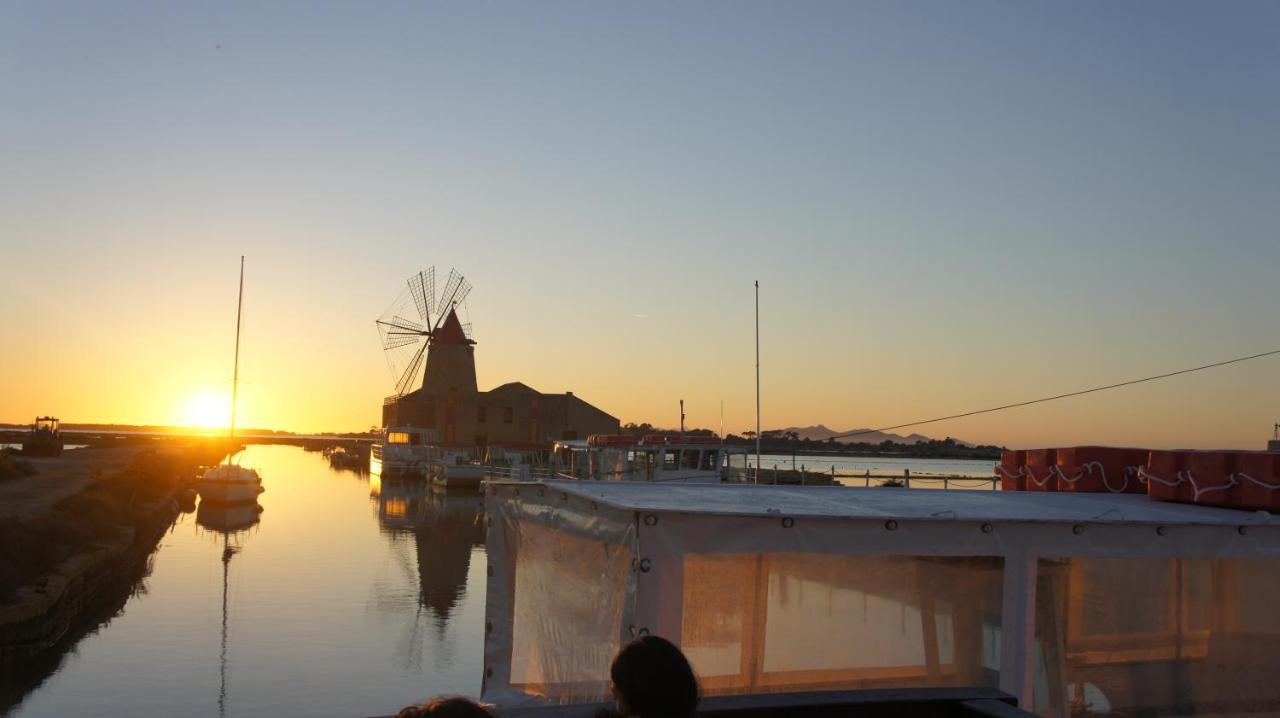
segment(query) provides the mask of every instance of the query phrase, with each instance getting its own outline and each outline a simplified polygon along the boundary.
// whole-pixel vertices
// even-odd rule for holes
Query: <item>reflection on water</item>
[[[15,707],[14,716],[292,715],[341,716],[393,713],[404,705],[441,693],[478,694],[482,668],[485,567],[479,497],[432,494],[409,486],[383,484],[375,477],[331,469],[323,456],[291,447],[251,446],[244,461],[262,470],[266,492],[260,496],[261,508],[199,506],[195,515],[182,515],[153,558],[153,569],[144,586],[107,625],[77,643],[56,671]]]
[[[473,550],[483,550],[482,498],[476,493],[454,495],[432,490],[420,481],[382,480],[378,475],[370,475],[370,496],[380,527],[391,543],[392,550],[404,576],[417,579],[417,590],[412,599],[415,605],[412,625],[405,635],[404,659],[411,665],[419,665],[422,657],[418,651],[422,644],[417,638],[427,618],[438,639],[443,639],[453,613],[466,594]],[[442,640],[435,664],[452,661],[452,645]],[[395,601],[395,593],[384,593],[382,599]]]
[[[241,547],[230,544],[232,537],[248,530],[258,523],[262,508],[255,499],[253,503],[224,504],[202,500],[197,511],[196,520],[198,525],[221,535],[223,548],[221,558],[222,566],[222,585],[221,648],[219,658],[219,670],[220,682],[218,698],[218,715],[222,718],[226,716],[226,705],[227,687],[226,683],[227,665],[228,622],[227,601],[229,584],[228,575],[231,560]]]

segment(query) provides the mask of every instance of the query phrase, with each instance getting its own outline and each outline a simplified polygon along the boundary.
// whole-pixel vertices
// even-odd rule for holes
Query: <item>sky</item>
[[[754,281],[759,279],[763,426],[878,427],[1050,395],[1280,348],[1276,274],[1280,259],[1280,5],[1273,2],[323,3],[45,3],[0,3],[0,421],[21,422],[47,412],[72,422],[211,423],[223,414],[230,385],[239,256],[247,256],[240,424],[293,431],[361,430],[379,422],[382,397],[394,390],[373,323],[418,269],[457,267],[475,287],[468,301],[482,390],[516,379],[548,393],[570,390],[623,420],[675,426],[682,398],[692,423],[737,432],[754,427]],[[1280,417],[1280,358],[1274,357],[1157,383],[921,428],[922,433],[1018,447],[1094,443],[1171,447],[1260,448]]]

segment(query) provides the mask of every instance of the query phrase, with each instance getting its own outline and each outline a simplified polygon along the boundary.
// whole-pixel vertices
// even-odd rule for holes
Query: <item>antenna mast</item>
[[[231,409],[229,438],[234,438],[237,396],[238,392],[238,366],[242,311],[244,267],[244,256],[241,256],[236,328],[235,354],[233,374],[233,399]]]
[[[756,372],[756,483],[759,484],[761,467],[761,446],[760,397],[760,352],[759,329],[759,283],[756,279],[755,284],[755,326]]]

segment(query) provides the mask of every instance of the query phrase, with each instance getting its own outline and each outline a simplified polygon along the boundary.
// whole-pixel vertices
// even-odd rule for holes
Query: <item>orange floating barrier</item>
[[[1211,451],[1192,451],[1184,453],[1182,477],[1190,487],[1192,503],[1223,506],[1239,506],[1240,502],[1232,467],[1235,452]]]
[[[1149,455],[1148,461],[1141,471],[1140,476],[1146,484],[1149,496],[1155,500],[1191,502],[1192,493],[1182,479],[1183,455],[1188,452],[1164,450],[1152,450]]]
[[[1095,446],[1085,446],[1058,449],[1055,470],[1056,490],[1062,492],[1125,493],[1146,493],[1146,487],[1139,477],[1139,471],[1147,462],[1149,450],[1141,449]]]
[[[1010,491],[1026,489],[1025,465],[1026,461],[1026,452],[1022,450],[1002,450],[1001,455],[1001,461],[995,468],[996,475],[1000,477],[1001,490]]]
[[[1029,491],[1057,492],[1056,471],[1057,449],[1035,449],[1026,451],[1026,469],[1027,479],[1025,488]]]
[[[1235,463],[1235,471],[1233,475],[1239,489],[1239,506],[1246,508],[1280,511],[1280,453],[1249,452],[1238,457]]]

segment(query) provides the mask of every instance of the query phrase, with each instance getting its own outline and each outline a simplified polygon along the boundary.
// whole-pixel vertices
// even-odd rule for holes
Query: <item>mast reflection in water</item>
[[[105,626],[71,646],[52,675],[14,697],[13,715],[24,718],[55,715],[150,716],[224,714],[230,717],[272,715],[342,716],[392,714],[405,705],[443,693],[478,694],[482,676],[485,572],[478,496],[434,495],[406,486],[385,487],[376,477],[331,469],[323,456],[292,447],[251,446],[245,459],[261,470],[267,490],[259,498],[263,513],[213,513],[202,504],[195,515],[183,515],[155,553],[146,583]]]
[[[221,644],[219,664],[220,682],[218,696],[218,716],[225,718],[227,690],[226,679],[228,631],[227,608],[229,566],[232,558],[241,548],[230,544],[231,538],[248,531],[257,524],[263,509],[256,500],[252,503],[222,504],[201,500],[195,520],[199,526],[221,535],[223,548],[221,556],[222,570],[221,631]]]

